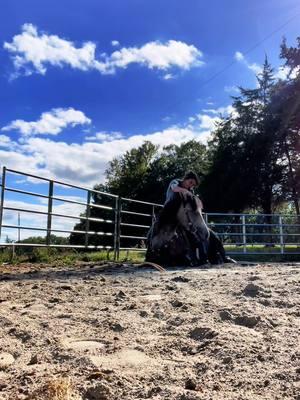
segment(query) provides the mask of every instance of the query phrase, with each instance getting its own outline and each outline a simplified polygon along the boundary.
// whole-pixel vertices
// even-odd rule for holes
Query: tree
[[[288,47],[287,44],[286,39],[284,38],[281,45],[281,50],[280,57],[285,60],[285,66],[289,68],[290,68],[290,73],[291,73],[296,70],[296,73],[299,79],[299,73],[300,73],[299,69],[300,65],[300,37],[298,37],[297,40],[297,47]]]
[[[207,169],[207,159],[206,146],[195,140],[192,140],[180,145],[171,145],[164,147],[162,151],[156,146],[149,142],[145,142],[142,146],[132,149],[119,158],[111,161],[106,172],[106,178],[105,189],[110,192],[116,193],[120,196],[159,203],[163,202],[167,186],[172,179],[183,176],[186,171],[193,170],[202,175]]]
[[[106,171],[106,186],[109,191],[124,197],[138,198],[139,194],[144,191],[147,178],[153,161],[158,156],[158,147],[146,140],[140,147],[132,149],[119,158],[115,158],[109,163],[109,167]]]
[[[269,107],[275,86],[273,74],[273,70],[266,57],[262,70],[257,76],[257,89],[247,89],[240,87],[240,95],[233,98],[234,114],[222,120],[215,130],[212,140],[209,144],[210,160],[210,169],[204,183],[205,193],[208,198],[209,210],[241,212],[248,207],[260,207],[264,213],[271,214],[273,205],[281,201],[282,197],[281,185],[283,180],[282,167],[277,163],[280,151],[278,138],[274,129],[274,119]]]
[[[99,191],[113,193],[126,198],[142,200],[161,204],[164,202],[166,190],[169,183],[174,178],[183,176],[186,171],[191,169],[200,174],[204,173],[207,168],[207,159],[206,146],[194,140],[178,145],[166,146],[160,153],[158,147],[149,142],[145,142],[139,147],[126,152],[124,155],[111,161],[106,172],[106,183],[95,185],[94,189]],[[82,214],[82,220],[73,229],[83,231],[104,232],[107,236],[102,236],[95,234],[88,236],[88,244],[95,245],[112,245],[112,237],[106,234],[112,234],[114,227],[105,222],[91,221],[88,224],[85,218],[88,215],[93,218],[101,218],[105,220],[114,220],[114,215],[113,211],[95,207],[92,206]],[[96,193],[92,193],[91,204],[96,206],[103,205],[110,207],[114,207],[113,200],[107,196]],[[123,215],[123,221],[127,223],[149,225],[149,220],[131,215]],[[85,244],[85,234],[72,233],[70,237],[70,242],[74,244]],[[136,202],[134,205],[135,211],[142,213],[146,213],[145,206]],[[122,234],[132,234],[129,226],[122,226]],[[128,211],[129,204],[123,204],[123,211]],[[128,242],[128,246],[133,243]]]
[[[282,152],[281,164],[285,167],[286,171],[284,188],[290,199],[294,204],[296,212],[299,216],[300,212],[299,200],[300,194],[300,105],[300,37],[297,38],[297,47],[288,47],[284,39],[281,45],[281,58],[285,60],[285,67],[289,69],[288,80],[279,82],[276,92],[272,100],[272,112],[277,115],[277,129],[279,133]]]

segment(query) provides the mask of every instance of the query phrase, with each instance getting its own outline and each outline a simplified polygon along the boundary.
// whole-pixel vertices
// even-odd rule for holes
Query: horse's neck
[[[187,210],[186,211],[187,204],[182,203],[178,211],[177,216],[177,221],[180,225],[184,225],[183,220],[188,223],[190,222],[194,222],[198,221],[198,224],[202,225],[204,224],[205,226],[205,222],[202,213],[202,208],[199,202],[196,199],[196,203],[197,207],[195,211]],[[185,215],[185,218],[182,217],[182,215]],[[187,222],[186,220],[187,217]]]
[[[195,201],[197,206],[197,209],[202,216],[202,204],[201,200],[197,197],[195,197]]]

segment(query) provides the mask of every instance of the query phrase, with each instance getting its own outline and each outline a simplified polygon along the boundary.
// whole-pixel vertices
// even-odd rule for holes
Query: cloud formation
[[[96,133],[92,136],[87,136],[85,139],[88,141],[92,141],[94,140],[102,142],[104,141],[109,142],[114,141],[114,140],[123,138],[123,134],[120,132],[114,131],[110,132],[102,131]]]
[[[71,41],[61,38],[56,35],[49,35],[38,31],[37,27],[31,24],[24,24],[22,27],[22,33],[14,36],[11,43],[5,42],[4,47],[11,55],[16,70],[15,77],[21,74],[30,75],[33,73],[46,74],[48,65],[59,67],[68,66],[74,69],[85,71],[92,70],[96,70],[103,74],[114,74],[117,69],[123,69],[134,63],[142,65],[150,69],[156,69],[165,71],[175,67],[180,69],[187,70],[193,67],[202,65],[204,61],[201,61],[202,53],[194,46],[180,41],[170,40],[164,43],[157,41],[147,43],[140,47],[124,47],[115,51],[110,55],[103,53],[97,59],[96,54],[96,47],[95,43],[89,41],[78,47]],[[115,39],[111,44],[115,47],[118,43]]]
[[[294,79],[297,77],[300,71],[300,68],[296,68],[293,70],[287,66],[279,66],[278,68],[274,68],[274,70],[273,74],[275,79],[281,80],[285,80],[289,78]],[[235,60],[242,63],[249,69],[255,73],[256,75],[261,73],[263,69],[264,68],[256,63],[249,63],[243,53],[236,51],[234,56]],[[228,91],[230,90],[226,90],[226,86],[224,91]]]
[[[72,108],[65,109],[61,108],[55,108],[48,112],[43,113],[38,121],[34,121],[28,122],[21,119],[15,120],[1,129],[3,131],[8,131],[15,130],[19,131],[22,135],[26,136],[30,136],[40,134],[56,135],[60,133],[63,129],[69,126],[73,127],[79,125],[90,124],[91,120],[85,116],[83,112],[76,110]]]
[[[0,149],[1,147],[4,148],[9,148],[11,145],[11,141],[9,137],[5,135],[0,135]]]
[[[0,149],[0,157],[2,165],[18,170],[24,171],[33,174],[70,182],[83,186],[87,186],[91,187],[95,184],[104,181],[104,175],[109,162],[115,157],[120,156],[130,149],[140,146],[146,139],[161,147],[172,144],[179,144],[194,139],[205,143],[211,131],[202,129],[198,122],[194,125],[188,125],[184,127],[172,126],[164,130],[151,133],[134,135],[129,137],[115,138],[111,139],[107,137],[93,142],[87,141],[81,144],[77,143],[66,143],[62,141],[55,141],[49,138],[37,137],[25,137],[25,140],[21,143],[14,142],[16,146],[15,150],[7,149]]]
[[[236,115],[236,111],[232,105],[228,105],[228,106],[216,108],[217,109],[203,109],[201,113],[197,115],[197,117],[200,122],[200,128],[212,132],[216,126],[217,123],[221,121],[221,116],[222,116],[226,117],[230,115],[234,117]]]
[[[20,225],[33,229],[21,229],[20,236],[21,240],[31,236],[44,236],[46,232],[47,222],[47,216],[42,214],[37,214],[24,212],[20,212]],[[10,198],[5,198],[5,206],[20,209],[25,209],[47,213],[48,206],[47,199],[37,198],[33,204],[25,200],[24,196],[24,200],[14,200]],[[52,209],[53,213],[64,215],[70,215],[79,217],[85,210],[85,206],[77,204],[65,202],[59,202],[58,204],[54,204]],[[58,217],[52,216],[52,230],[72,230],[77,220],[74,219]],[[18,226],[18,213],[13,210],[4,210],[3,215],[3,224]],[[7,235],[10,239],[17,240],[18,238],[18,233],[17,229],[3,227],[2,232],[1,239],[3,242]],[[68,200],[82,202],[86,203],[86,199],[70,195],[66,195],[64,196],[59,196]],[[53,233],[64,237],[69,236],[69,233],[57,232],[59,233],[53,232]],[[47,185],[45,185],[44,190],[40,189],[42,194],[47,194]],[[33,228],[40,228],[46,230],[36,230]]]
[[[235,60],[242,63],[249,69],[255,73],[256,75],[262,72],[262,66],[261,66],[256,63],[249,63],[244,55],[244,54],[239,51],[236,51],[234,56]]]
[[[161,148],[174,143],[179,145],[190,140],[196,140],[206,144],[216,123],[219,119],[220,115],[232,112],[232,106],[203,110],[202,112],[189,118],[186,122],[180,125],[173,125],[159,131],[137,134],[127,137],[120,132],[99,131],[94,134],[90,132],[83,143],[67,143],[61,140],[36,136],[37,132],[49,132],[49,128],[41,128],[40,120],[44,120],[42,116],[49,113],[43,113],[39,121],[29,123],[29,127],[14,123],[10,124],[19,127],[21,137],[17,140],[13,140],[4,135],[0,135],[0,145],[3,141],[4,146],[0,147],[0,156],[1,164],[14,169],[27,172],[32,174],[69,182],[82,186],[91,187],[95,184],[104,181],[109,161],[124,154],[125,152],[142,145],[144,141],[150,141]],[[62,123],[53,123],[52,129],[56,132],[63,129]],[[76,119],[76,123],[90,121],[82,114]],[[75,123],[73,119],[69,118],[67,123]]]

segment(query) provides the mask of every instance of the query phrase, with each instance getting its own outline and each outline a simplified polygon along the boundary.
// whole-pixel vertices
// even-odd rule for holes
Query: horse
[[[178,194],[180,201],[180,205],[176,213],[176,217],[161,226],[157,232],[155,221],[150,229],[147,239],[147,244],[146,261],[157,263],[161,265],[176,266],[197,266],[207,264],[209,251],[210,231],[206,224],[202,214],[202,204],[198,197],[193,195],[188,195]]]

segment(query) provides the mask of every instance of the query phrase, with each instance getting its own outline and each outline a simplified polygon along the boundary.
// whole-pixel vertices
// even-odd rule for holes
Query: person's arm
[[[177,183],[173,182],[175,183],[171,184],[171,190],[176,193],[190,193],[189,190],[186,189],[179,186],[178,181]]]

